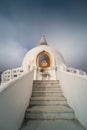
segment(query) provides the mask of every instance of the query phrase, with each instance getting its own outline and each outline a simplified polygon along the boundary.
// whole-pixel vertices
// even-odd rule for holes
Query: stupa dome
[[[46,37],[42,37],[39,45],[36,47],[27,52],[27,53],[24,58],[22,64],[22,65],[26,70],[30,65],[30,67],[34,67],[37,66],[37,58],[39,54],[42,54],[42,56],[44,52],[44,55],[48,55],[49,58],[50,56],[51,66],[48,67],[58,67],[64,64],[64,59],[61,53],[56,49],[55,49],[47,44],[47,42],[45,38]],[[45,66],[45,62],[44,60],[44,64]]]

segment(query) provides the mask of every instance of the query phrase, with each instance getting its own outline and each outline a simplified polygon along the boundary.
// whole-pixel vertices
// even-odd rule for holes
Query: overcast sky
[[[27,51],[34,47],[38,45],[41,37],[43,35],[45,35],[47,39],[48,44],[58,49],[63,55],[67,65],[73,67],[80,69],[81,69],[87,72],[87,0],[0,0],[0,71],[17,67],[21,65],[23,58]]]

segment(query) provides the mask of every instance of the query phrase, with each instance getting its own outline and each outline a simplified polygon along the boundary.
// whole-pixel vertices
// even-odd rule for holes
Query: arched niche
[[[45,68],[52,67],[52,59],[51,55],[47,52],[45,51],[40,52],[37,56],[36,61],[36,66],[38,67]]]

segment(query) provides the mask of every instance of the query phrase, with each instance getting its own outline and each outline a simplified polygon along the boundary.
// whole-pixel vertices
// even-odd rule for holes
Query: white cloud
[[[19,65],[20,66],[24,55],[27,51],[27,49],[26,48],[22,48],[24,47],[19,43],[15,41],[10,41],[5,44],[6,43],[0,43],[0,68],[3,70],[4,69],[16,67]]]

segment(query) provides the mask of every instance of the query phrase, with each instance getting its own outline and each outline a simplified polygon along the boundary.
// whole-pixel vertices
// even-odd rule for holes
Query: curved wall
[[[8,83],[9,84],[0,86],[0,130],[18,130],[24,118],[25,113],[27,106],[28,108],[30,98],[31,96],[33,80],[33,71],[31,71],[17,79]]]
[[[68,102],[74,110],[76,115],[76,119],[77,117],[79,121],[83,124],[86,129],[87,127],[87,76],[82,76],[75,74],[74,74],[67,72],[62,71],[58,71],[58,73],[62,89],[63,89],[63,92],[68,101]]]

